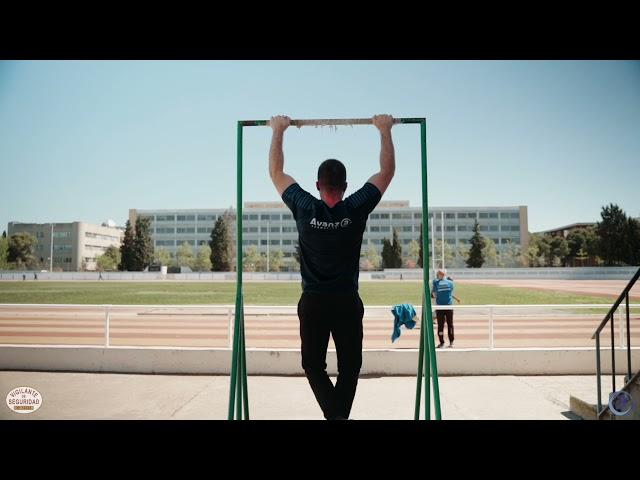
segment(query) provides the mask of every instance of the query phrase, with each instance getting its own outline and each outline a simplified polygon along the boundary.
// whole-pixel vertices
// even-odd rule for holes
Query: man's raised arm
[[[270,126],[272,127],[273,133],[269,156],[269,173],[273,183],[280,197],[288,187],[296,182],[292,177],[284,173],[283,168],[284,164],[283,141],[284,132],[290,124],[290,118],[286,116],[276,116],[270,118]]]
[[[381,138],[380,167],[380,171],[372,176],[368,181],[376,186],[383,195],[390,184],[395,172],[395,156],[393,143],[391,134],[394,118],[390,115],[377,115],[372,118],[373,124],[377,127],[380,132]]]

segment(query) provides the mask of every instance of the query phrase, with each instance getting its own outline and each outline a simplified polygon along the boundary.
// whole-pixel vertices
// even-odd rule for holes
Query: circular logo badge
[[[349,218],[345,218],[340,222],[341,227],[346,227],[350,225],[351,224],[351,220]]]
[[[42,403],[42,396],[35,388],[25,386],[15,388],[9,392],[6,398],[7,406],[16,413],[32,413],[41,407]]]
[[[621,416],[625,415],[630,412],[633,406],[633,401],[631,395],[627,392],[622,390],[611,394],[609,402],[609,407],[611,411],[614,415]]]

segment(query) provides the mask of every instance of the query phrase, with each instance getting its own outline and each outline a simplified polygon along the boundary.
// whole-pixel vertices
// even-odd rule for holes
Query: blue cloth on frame
[[[412,329],[416,326],[416,322],[412,319],[416,316],[416,312],[414,308],[411,304],[402,304],[398,305],[395,305],[391,310],[394,316],[394,323],[392,337],[392,342],[394,342],[401,336],[401,326],[404,324],[405,328]]]

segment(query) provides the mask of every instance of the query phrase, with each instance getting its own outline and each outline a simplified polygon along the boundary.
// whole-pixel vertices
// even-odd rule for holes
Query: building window
[[[288,239],[284,239],[283,241],[282,239],[282,245],[290,245],[292,244],[292,240]]]
[[[282,220],[284,221],[288,221],[293,220],[293,218],[292,214],[282,214]],[[257,218],[257,215],[256,216]]]
[[[270,229],[270,233],[280,233],[280,227],[271,227]]]
[[[445,213],[445,218],[448,219],[454,219],[456,218],[456,214],[454,213]]]
[[[389,219],[389,213],[381,213],[380,215],[380,219]]]
[[[481,219],[485,219],[489,218],[489,213],[487,212],[480,212],[479,217]]]
[[[263,233],[267,233],[268,228],[266,227],[261,227],[260,232]]]
[[[280,245],[280,240],[278,239],[270,239],[270,240],[269,244],[272,245]]]
[[[372,220],[376,220],[380,218],[380,214],[374,213],[373,212],[370,216],[371,221]]]
[[[466,219],[467,217],[467,213],[461,212],[462,213],[458,213],[458,219]]]
[[[402,229],[403,232],[410,232],[414,231],[411,229],[414,227],[410,226],[403,226]]]
[[[182,234],[180,233],[184,233],[188,234],[191,233],[195,233],[195,228],[191,227],[189,228],[177,228],[177,233]]]
[[[450,232],[454,232],[455,230],[455,226],[446,226],[445,229],[445,231]]]
[[[201,233],[206,234],[211,233],[212,229],[211,228],[203,227],[199,227],[197,230],[198,233]]]
[[[488,217],[489,218],[493,219],[497,219],[498,217],[498,212],[489,212]]]
[[[155,217],[157,222],[171,221],[175,221],[175,215],[159,215]]]
[[[260,216],[260,220],[270,220],[270,216],[267,214],[263,214]]]
[[[381,232],[390,232],[391,230],[392,229],[388,226],[381,226],[380,229]]]
[[[267,241],[266,239],[262,239],[260,242],[260,245],[267,245]]]
[[[489,231],[496,232],[497,232],[499,228],[498,225],[490,225],[489,227]]]
[[[446,239],[445,240],[446,243],[451,245],[455,245],[456,241],[455,239],[448,238]]]
[[[297,231],[296,227],[282,227],[282,232],[285,233],[291,233]]]
[[[465,232],[469,230],[471,229],[469,228],[465,225],[459,225],[458,228],[458,232]]]
[[[369,228],[371,233],[372,232],[378,232],[380,231],[380,227],[378,226],[371,226]]]
[[[393,213],[391,218],[394,219],[399,219],[401,218],[401,214],[399,213]]]

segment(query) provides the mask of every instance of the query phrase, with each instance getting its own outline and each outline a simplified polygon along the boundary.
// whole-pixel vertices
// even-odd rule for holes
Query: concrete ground
[[[4,399],[11,389],[21,386],[36,388],[42,396],[42,406],[32,414],[18,414],[9,409],[4,400],[0,406],[0,420],[13,419],[132,419],[226,419],[229,395],[229,376],[195,376],[28,372],[1,371],[0,376],[0,396]],[[464,377],[440,377],[440,388],[443,419],[470,420],[554,419],[561,420],[578,418],[569,411],[569,394],[595,404],[596,385],[595,376],[468,376]],[[250,414],[252,419],[322,419],[321,413],[305,377],[251,376],[248,380]],[[360,380],[352,411],[352,418],[358,420],[390,419],[399,420],[413,420],[416,385],[416,377],[364,377]],[[610,377],[603,377],[603,398],[610,389]]]

